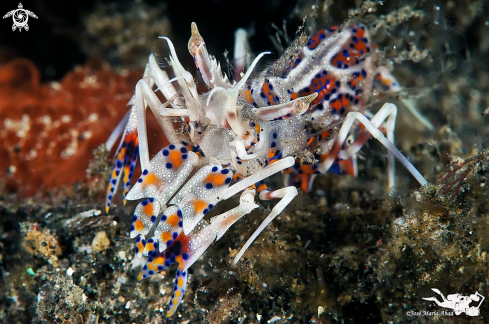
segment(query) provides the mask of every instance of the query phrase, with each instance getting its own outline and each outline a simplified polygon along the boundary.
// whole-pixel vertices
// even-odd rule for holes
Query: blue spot
[[[154,198],[150,198],[149,200],[152,204],[154,202]]]
[[[149,174],[148,173],[148,170],[146,169],[145,169],[142,174],[145,175]]]
[[[208,183],[205,185],[206,189],[212,189],[213,188],[213,184],[209,183]]]
[[[231,182],[231,178],[227,178],[225,181],[226,184],[229,184]]]
[[[218,168],[219,167],[215,166],[212,168],[212,172],[217,172]]]
[[[343,50],[342,52],[343,56],[348,57],[350,56],[348,50],[344,49]]]
[[[113,182],[111,183],[115,185],[117,181],[115,180],[117,179],[113,179],[112,181]]]
[[[171,169],[172,168],[172,164],[168,162],[167,164],[166,162],[166,167],[167,169]]]
[[[180,152],[183,153],[187,153],[187,148],[183,147],[181,147]]]
[[[134,226],[132,224],[131,227],[130,232],[131,230],[131,232],[135,230]]]
[[[115,188],[113,186],[110,190],[111,193],[113,193]]]
[[[167,150],[163,150],[162,154],[164,155],[162,156],[168,156],[169,155],[169,151]]]
[[[156,221],[156,217],[154,214],[151,218],[151,221],[154,223]]]
[[[121,168],[123,166],[122,161],[117,161],[117,168]]]
[[[276,147],[276,142],[272,142],[271,145],[272,148]]]
[[[163,215],[161,219],[162,221],[166,221],[167,220],[167,216],[165,215]]]
[[[203,210],[203,214],[205,215],[209,212],[209,208],[208,210],[207,208]]]
[[[149,201],[147,200],[145,200],[141,202],[142,207],[143,206],[146,206],[147,205]]]
[[[182,256],[183,259],[186,260],[187,260],[189,256],[187,255],[189,254],[183,253]]]
[[[138,216],[137,215],[133,215],[133,218],[132,219],[134,223],[138,218]],[[138,238],[139,240],[139,237]]]
[[[137,182],[142,183],[143,181],[142,177],[141,179],[140,177]]]
[[[237,161],[237,164],[241,165],[243,163],[241,161]]]
[[[169,144],[169,149],[172,150],[174,150],[176,148],[175,145],[171,144],[170,146]]]
[[[178,237],[178,233],[176,232],[174,232],[172,236],[174,240],[175,239]]]
[[[186,160],[188,157],[188,155],[187,154],[183,154],[182,157],[182,159]]]
[[[355,44],[358,42],[358,37],[357,36],[353,36],[352,39]]]
[[[211,209],[215,206],[213,204],[209,204],[208,207],[210,209]]]
[[[181,218],[182,217],[182,213],[180,209],[177,211],[177,215]]]
[[[260,93],[260,95],[262,98],[266,98],[266,96],[263,92],[262,90]]]
[[[167,267],[171,266],[171,262],[168,260],[166,260],[164,264],[165,264],[166,268]]]
[[[136,243],[139,243],[141,239],[141,238],[139,235],[136,240]]]
[[[179,221],[178,225],[179,227],[183,227],[183,225],[182,221]]]
[[[273,133],[272,136],[273,139],[276,139],[277,137],[277,133]]]
[[[171,256],[170,258],[170,262],[173,263],[175,263],[175,256]]]
[[[116,172],[116,176],[119,176],[120,175],[120,171],[118,169]]]
[[[222,171],[221,169],[221,174],[228,174],[229,173],[229,169],[223,169]]]
[[[164,266],[160,265],[158,267],[158,271],[161,271],[165,269]]]
[[[325,37],[324,33],[320,33],[319,38],[321,40],[325,38]]]

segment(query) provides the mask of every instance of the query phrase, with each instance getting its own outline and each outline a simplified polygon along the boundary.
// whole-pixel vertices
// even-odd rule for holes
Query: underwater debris
[[[41,231],[38,224],[34,223],[25,222],[20,224],[21,232],[24,235],[23,240],[23,246],[26,251],[32,254],[37,256],[42,257],[47,261],[54,266],[58,266],[58,256],[62,254],[61,248],[57,238],[55,235],[51,234],[49,229],[44,229]]]
[[[110,241],[107,235],[106,231],[99,231],[95,236],[91,244],[92,251],[95,252],[100,252],[106,250],[110,247]]]
[[[70,276],[57,275],[53,281],[44,279],[44,283],[39,292],[37,298],[37,306],[36,313],[38,318],[34,319],[34,323],[45,324],[54,323],[73,324],[94,323],[96,317],[95,314],[97,303],[89,301],[82,288],[73,283],[73,278]]]
[[[130,1],[126,3],[120,2],[98,3],[94,11],[84,19],[86,35],[82,46],[89,57],[103,57],[115,68],[120,69],[127,68],[143,70],[146,64],[148,55],[152,50],[154,40],[161,35],[171,35],[171,26],[169,18],[165,15],[167,3],[160,2],[150,5],[142,1]]]

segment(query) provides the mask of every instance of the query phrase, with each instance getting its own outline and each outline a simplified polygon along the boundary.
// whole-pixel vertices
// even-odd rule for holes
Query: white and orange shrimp
[[[234,263],[238,262],[248,247],[272,220],[279,215],[298,193],[296,186],[308,193],[315,176],[328,171],[357,175],[356,154],[371,135],[389,150],[389,185],[394,186],[394,157],[400,161],[422,186],[428,183],[393,144],[397,108],[388,102],[373,116],[364,109],[367,94],[380,87],[400,90],[397,82],[383,66],[377,67],[368,31],[359,23],[322,30],[310,37],[306,45],[284,69],[269,69],[258,77],[252,75],[257,63],[266,53],[259,54],[238,82],[230,80],[223,74],[217,61],[208,54],[204,41],[193,22],[188,48],[209,92],[198,93],[194,78],[181,64],[171,41],[163,36],[170,50],[169,61],[174,76],[171,80],[151,54],[142,79],[137,83],[130,110],[107,142],[108,150],[122,132],[122,139],[116,154],[116,160],[107,192],[106,207],[108,211],[119,182],[123,178],[123,201],[144,199],[136,206],[130,233],[131,238],[136,238],[136,256],[147,260],[138,277],[142,280],[178,262],[177,277],[167,317],[173,314],[184,296],[188,269],[214,241],[220,239],[230,226],[257,207],[255,196],[257,192],[261,200],[280,199],[266,218],[237,254]],[[150,160],[146,132],[146,107],[151,109],[170,145],[164,148]],[[239,206],[206,221],[204,217],[214,206],[240,192]],[[269,190],[264,181],[279,171],[285,174],[285,188]],[[138,155],[143,173],[129,191],[131,180]],[[187,132],[176,132],[175,116],[186,126]],[[155,86],[167,100],[164,104],[157,98]],[[303,160],[304,152],[313,158]],[[352,131],[352,126],[357,123],[356,131]]]

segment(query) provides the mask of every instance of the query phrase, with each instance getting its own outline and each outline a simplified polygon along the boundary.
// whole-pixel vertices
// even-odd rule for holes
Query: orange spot
[[[149,202],[148,202],[146,206],[143,206],[143,210],[145,214],[149,216],[152,215],[153,215],[154,209],[153,203]]]
[[[249,103],[253,103],[253,100],[251,94],[251,89],[246,91],[245,90],[244,94],[246,98],[246,99]]]
[[[194,201],[193,204],[194,211],[197,213],[202,213],[202,211],[206,208],[208,204],[205,201],[197,199],[197,200]]]
[[[174,227],[178,227],[178,222],[179,224],[180,218],[177,214],[169,215],[166,221],[170,226]]]
[[[162,241],[166,243],[167,242],[170,240],[171,240],[172,236],[171,234],[167,232],[162,232],[164,233],[161,233],[160,237]]]
[[[140,252],[141,251],[144,249],[143,243],[142,245],[142,242],[139,242],[137,245],[137,246]]]
[[[182,163],[183,163],[182,154],[179,150],[170,150],[169,157],[168,155],[168,160],[173,166],[173,167],[177,169],[181,167]]]
[[[205,178],[204,182],[205,184],[210,183],[214,186],[221,186],[224,184],[227,177],[227,176],[223,174],[218,171],[218,173],[211,173]]]
[[[185,264],[184,263],[183,258],[182,259],[181,255],[179,255],[175,257],[176,261],[177,262],[181,265]]]
[[[139,219],[135,221],[133,225],[137,232],[138,231],[142,231],[144,229],[144,225],[141,220],[140,221]]]
[[[142,182],[143,188],[147,186],[152,185],[160,186],[162,183],[162,182],[157,176],[157,175],[152,172],[149,172],[143,179],[143,184]]]
[[[267,190],[267,185],[263,183],[264,184],[262,184],[257,188],[257,192],[259,193],[264,190]]]
[[[275,95],[270,88],[270,85],[268,80],[265,80],[265,81],[262,86],[262,91],[265,95],[266,96],[268,101],[271,104],[269,105],[273,105],[275,104],[274,101]]]
[[[161,265],[164,264],[165,261],[164,257],[160,256],[156,256],[158,257],[153,258],[153,264]]]
[[[324,141],[325,139],[326,141],[329,135],[329,131],[327,131],[323,132],[320,136],[320,140]]]
[[[255,123],[254,129],[255,127],[256,134],[260,134],[261,129],[259,124],[257,124]]]
[[[302,170],[304,174],[315,174],[315,170],[313,169],[313,165],[309,164],[305,164],[301,166],[301,170]]]

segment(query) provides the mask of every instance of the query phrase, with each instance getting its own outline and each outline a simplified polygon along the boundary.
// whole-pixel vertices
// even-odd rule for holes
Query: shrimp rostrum
[[[294,52],[289,52],[288,61],[280,59],[264,72],[256,73],[257,64],[267,52],[257,55],[239,81],[230,80],[221,70],[219,63],[207,51],[205,43],[194,22],[188,47],[208,91],[199,94],[193,75],[182,66],[172,43],[167,37],[160,37],[169,47],[168,64],[173,75],[171,79],[155,56],[151,54],[142,79],[137,83],[129,111],[106,143],[108,150],[122,134],[107,192],[106,205],[107,211],[122,179],[123,200],[141,200],[133,214],[130,237],[136,239],[135,252],[138,258],[146,262],[138,276],[141,281],[178,263],[177,277],[167,315],[171,317],[184,296],[188,269],[214,241],[219,240],[231,226],[258,206],[255,202],[256,194],[260,200],[278,199],[278,202],[237,254],[233,263],[238,262],[250,245],[273,219],[279,215],[298,193],[298,189],[308,192],[315,177],[327,171],[357,175],[356,154],[371,135],[389,150],[388,171],[389,186],[395,186],[395,158],[424,186],[427,182],[393,144],[397,107],[388,102],[374,115],[365,110],[366,96],[375,90],[399,90],[400,86],[385,67],[377,66],[368,32],[364,26],[358,23],[321,30],[310,38]],[[169,144],[150,159],[146,129],[146,107],[151,110]],[[240,197],[236,207],[208,220],[203,218],[215,205],[239,193]],[[268,188],[264,181],[280,171],[284,177],[284,187],[274,190]],[[138,155],[143,172],[129,191]],[[163,103],[157,95],[157,90],[165,99]]]

